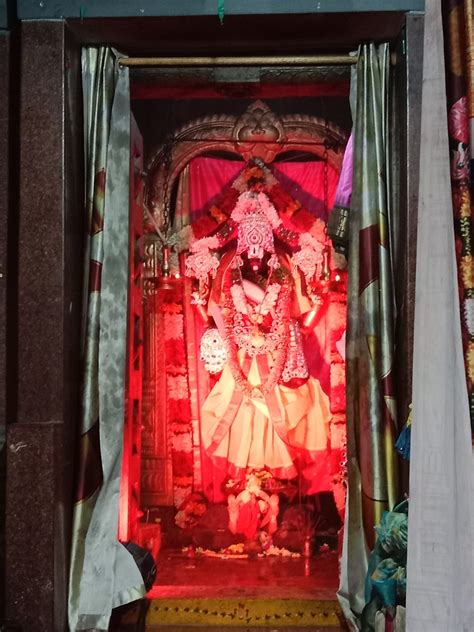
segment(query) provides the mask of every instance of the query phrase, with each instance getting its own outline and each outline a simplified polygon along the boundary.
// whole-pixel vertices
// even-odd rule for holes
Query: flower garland
[[[164,331],[166,366],[167,407],[167,424],[169,445],[172,459],[173,475],[173,497],[175,506],[180,507],[185,499],[192,493],[193,481],[193,439],[189,388],[187,372],[186,350],[184,335],[184,319],[182,303],[182,293],[177,289],[168,293],[162,307],[164,315]]]
[[[316,274],[320,272],[320,267],[323,261],[323,244],[317,240],[311,235],[306,233],[302,233],[299,238],[299,243],[300,249],[292,255],[292,261],[294,265],[300,268],[304,275],[307,283],[310,283]]]
[[[267,285],[263,299],[258,309],[252,309],[247,302],[243,288],[242,283],[234,283],[230,289],[235,308],[239,313],[246,315],[250,318],[256,318],[257,322],[262,322],[263,318],[269,314],[274,309],[281,289],[281,285],[275,282]]]
[[[292,290],[288,273],[281,270],[273,271],[268,281],[268,287],[272,287],[272,295],[276,297],[274,313],[271,317],[269,308],[266,315],[271,321],[269,327],[262,314],[262,320],[258,322],[251,318],[250,310],[246,302],[240,270],[235,268],[226,272],[226,277],[224,281],[224,302],[222,313],[224,323],[229,365],[237,388],[249,396],[265,395],[273,390],[280,379],[285,365],[289,338],[289,318]],[[241,367],[238,356],[239,349],[244,349],[250,357],[272,353],[273,363],[263,384],[255,387],[250,384]],[[281,282],[269,283],[278,274],[281,278]],[[240,299],[236,302],[233,295],[240,295]],[[280,286],[277,294],[275,285]],[[270,328],[266,332],[261,329]],[[232,289],[237,286],[237,290]]]

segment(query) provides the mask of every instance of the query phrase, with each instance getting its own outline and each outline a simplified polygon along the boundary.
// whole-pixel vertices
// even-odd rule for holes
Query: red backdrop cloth
[[[245,165],[244,161],[234,161],[222,159],[201,157],[193,159],[190,163],[190,199],[191,221],[196,219],[220,197],[224,188],[230,186]],[[327,219],[327,211],[325,202],[324,161],[310,161],[308,162],[297,162],[277,163],[272,166],[272,171],[286,191],[317,217]],[[332,208],[339,176],[336,170],[328,164],[327,207]]]
[[[190,190],[190,219],[192,223],[203,214],[205,210],[211,206],[213,202],[219,198],[224,188],[232,184],[240,171],[244,168],[245,164],[243,161],[235,161],[202,157],[192,159],[189,166]]]
[[[222,89],[223,83],[217,86],[161,85],[155,82],[145,83],[141,80],[136,82],[132,80],[130,86],[132,100],[176,99],[180,101],[184,99],[226,99],[240,92],[242,88],[241,84],[226,83],[226,90]],[[326,97],[330,96],[341,97],[348,97],[350,92],[349,80],[340,81],[325,81],[320,83],[302,84],[246,84],[246,99],[262,99],[312,97]]]
[[[328,209],[332,208],[339,176],[337,171],[328,164],[327,179],[327,205],[325,202],[324,161],[312,161],[310,162],[287,162],[277,163],[272,167],[275,176],[286,191],[294,198],[300,202],[303,206],[317,217],[327,220]]]

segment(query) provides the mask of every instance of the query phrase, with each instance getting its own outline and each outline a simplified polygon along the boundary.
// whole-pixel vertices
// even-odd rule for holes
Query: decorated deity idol
[[[202,406],[201,425],[203,446],[214,462],[233,478],[243,478],[252,470],[267,469],[276,479],[296,478],[299,469],[312,464],[327,451],[330,415],[328,398],[315,378],[310,375],[304,354],[300,324],[319,309],[319,299],[312,290],[313,279],[321,273],[324,244],[308,233],[294,231],[286,227],[263,187],[241,191],[228,220],[215,234],[195,241],[186,262],[187,275],[199,280],[199,290],[194,293],[194,301],[216,324],[204,333],[201,343],[201,357],[209,371],[221,375]]]

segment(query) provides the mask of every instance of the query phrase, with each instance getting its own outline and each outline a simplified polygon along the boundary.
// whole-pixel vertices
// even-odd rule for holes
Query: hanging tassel
[[[218,0],[218,15],[221,25],[223,25],[225,12],[225,0]]]

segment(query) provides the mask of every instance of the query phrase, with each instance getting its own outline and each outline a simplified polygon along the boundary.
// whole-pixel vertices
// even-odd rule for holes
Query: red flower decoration
[[[330,407],[332,413],[343,413],[346,407],[345,384],[341,384],[337,386],[331,386]]]
[[[182,307],[180,304],[173,302],[176,299],[174,297],[170,297],[170,302],[167,301],[163,303],[162,310],[162,311],[167,313],[174,314],[181,313],[182,311]]]
[[[238,198],[240,194],[235,188],[231,187],[218,206],[223,213],[229,216],[234,208]]]
[[[168,398],[168,417],[170,422],[188,422],[188,425],[191,420],[190,408],[188,400],[177,400]]]
[[[295,201],[280,185],[276,184],[271,188],[268,192],[270,199],[276,208],[280,213],[286,213],[288,207],[294,205]]]
[[[191,476],[193,472],[193,453],[177,452],[177,451],[172,453],[172,457],[173,475],[177,477],[186,476]]]
[[[316,220],[314,216],[310,212],[305,209],[301,209],[292,215],[292,222],[299,231],[304,232],[309,232]]]
[[[176,339],[165,340],[165,353],[168,360],[172,365],[185,367],[186,363],[186,355],[184,345],[176,344]]]
[[[205,215],[193,222],[193,233],[196,239],[200,239],[210,234],[217,229],[218,225],[209,215]]]

